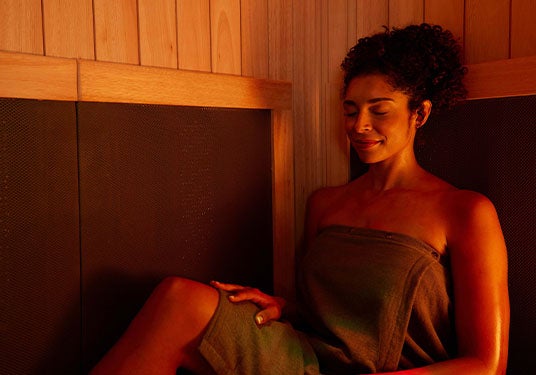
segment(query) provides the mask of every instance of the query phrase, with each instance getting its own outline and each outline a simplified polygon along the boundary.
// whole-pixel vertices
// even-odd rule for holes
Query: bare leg
[[[198,344],[218,304],[219,294],[215,289],[207,285],[190,280],[176,277],[169,277],[159,284],[121,338],[92,371],[91,375],[106,374],[175,374],[178,367],[185,367],[197,373],[207,373],[209,368],[207,364],[197,351]]]

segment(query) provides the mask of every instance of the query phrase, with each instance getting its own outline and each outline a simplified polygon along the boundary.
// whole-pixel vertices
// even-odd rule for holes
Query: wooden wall
[[[293,129],[295,176],[296,230],[298,243],[302,236],[306,199],[312,191],[322,186],[344,183],[348,177],[348,147],[340,122],[339,94],[340,80],[339,65],[347,50],[360,37],[381,29],[382,25],[397,26],[425,21],[444,25],[459,37],[464,47],[465,62],[469,64],[536,55],[536,29],[530,26],[536,12],[536,1],[532,0],[114,0],[1,0],[0,5],[0,50],[51,56],[65,57],[247,76],[291,81],[293,85]]]

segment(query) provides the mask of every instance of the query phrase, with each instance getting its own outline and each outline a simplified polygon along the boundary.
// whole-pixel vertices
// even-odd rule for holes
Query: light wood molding
[[[38,55],[4,52],[0,52],[0,97],[48,100],[73,101],[77,99],[77,67],[76,60],[72,59],[46,57]]]
[[[508,59],[497,61],[468,65],[468,72],[466,80],[466,84],[469,92],[468,99],[481,99],[513,96],[536,95],[536,56],[522,58]]]
[[[287,82],[265,80],[229,75],[184,71],[173,69],[155,68],[131,65],[80,60],[79,65],[79,101],[87,101],[154,104],[239,108],[274,109],[291,109],[291,84]]]

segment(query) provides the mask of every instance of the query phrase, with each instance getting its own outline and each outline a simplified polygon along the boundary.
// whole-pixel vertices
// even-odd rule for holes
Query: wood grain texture
[[[348,4],[346,0],[330,0],[328,4],[328,44],[327,48],[328,62],[328,67],[327,82],[324,82],[324,94],[326,138],[325,137],[326,163],[326,184],[330,186],[340,185],[348,182],[349,174],[349,150],[346,136],[342,122],[342,110],[340,104],[340,92],[342,85],[342,72],[340,65],[347,52],[348,22]]]
[[[268,0],[269,52],[268,58],[269,60],[269,78],[271,79],[292,81],[293,72],[293,43],[292,22],[292,2],[287,0]]]
[[[514,96],[536,95],[536,55],[531,57],[515,58],[469,65],[466,81],[468,92],[468,99],[478,99]]]
[[[465,63],[470,64],[509,58],[509,38],[510,0],[497,0],[493,1],[483,0],[465,0]]]
[[[273,190],[272,197],[274,236],[273,254],[274,272],[274,290],[275,294],[283,297],[289,301],[295,300],[295,219],[294,196],[294,153],[292,114],[291,110],[272,110],[272,142]]]
[[[0,52],[0,97],[11,98],[19,98],[48,100],[75,101],[77,98],[77,71],[76,60],[72,59],[56,58],[27,54]]]
[[[155,104],[199,106],[230,108],[290,109],[291,103],[291,84],[287,82],[264,80],[228,75],[186,71],[170,69],[80,60],[79,65],[79,100],[86,101]]]
[[[439,25],[451,31],[455,37],[459,39],[461,43],[463,43],[464,23],[464,0],[425,0],[425,13],[424,20],[425,22]]]
[[[96,60],[124,63],[139,64],[138,30],[137,17],[137,0],[118,0],[114,1],[102,0],[93,0],[95,24],[95,48]]]
[[[189,70],[211,72],[211,47],[210,24],[210,8],[209,0],[177,0],[177,31],[179,68]]]
[[[94,36],[93,17],[92,0],[79,0],[75,1],[67,0],[42,0],[43,10],[44,35],[45,45],[45,55],[52,56],[74,58],[94,59]]]
[[[357,39],[382,31],[384,26],[389,26],[389,0],[357,0],[356,13],[357,11],[357,26],[356,33]]]
[[[211,51],[212,71],[215,73],[222,73],[240,75],[242,71],[241,64],[241,35],[240,26],[241,22],[240,15],[240,0],[210,0],[211,26],[211,33],[212,47]]]
[[[0,50],[9,51],[39,54],[43,54],[43,45],[41,0],[2,0],[0,3]]]
[[[534,24],[534,19],[536,15],[536,1],[532,0],[511,0],[512,5],[511,6],[512,11],[511,20],[511,37],[510,44],[511,58],[531,56],[536,55],[536,28]]]
[[[269,55],[268,0],[241,0],[241,53],[242,75],[258,78],[269,78]]]
[[[424,18],[424,0],[389,0],[389,27],[403,27],[412,24],[419,24],[423,22]]]
[[[175,0],[138,0],[139,45],[140,51],[140,61],[141,65],[148,66],[178,68],[177,43],[176,18],[176,11]]]

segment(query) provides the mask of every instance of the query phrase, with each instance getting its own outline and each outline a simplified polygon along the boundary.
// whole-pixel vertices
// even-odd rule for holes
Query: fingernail
[[[233,300],[237,297],[234,295],[229,295],[229,297],[227,297],[231,300]]]
[[[262,315],[257,315],[255,318],[257,324],[259,324],[259,325],[263,323],[264,319]]]

